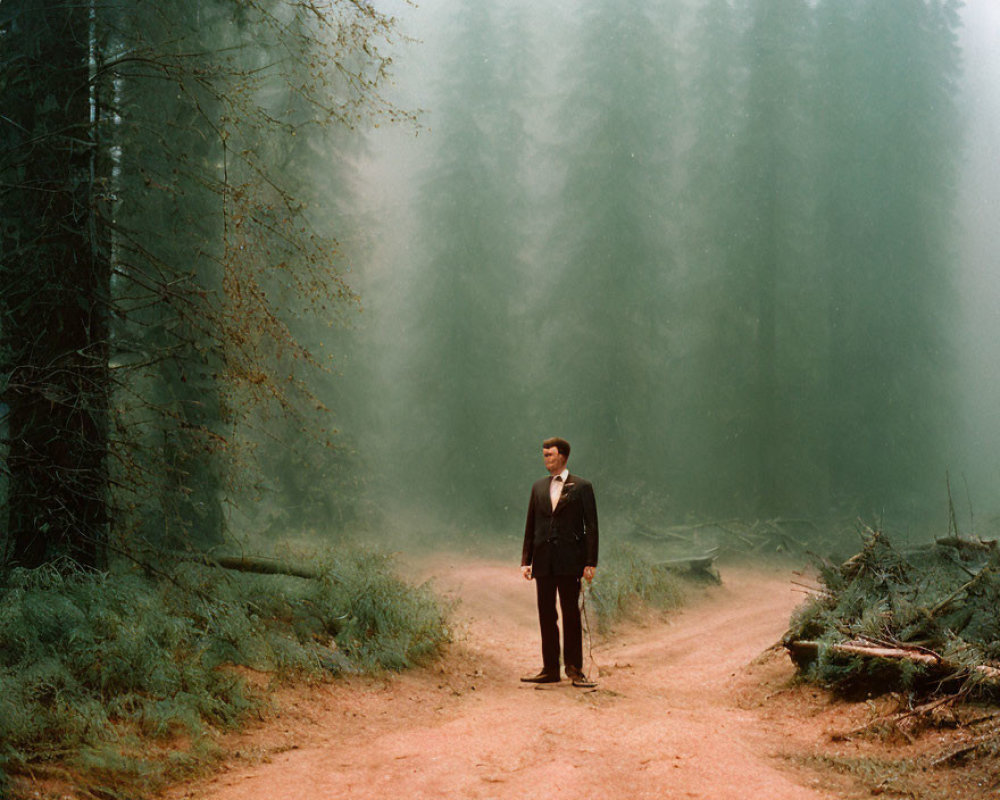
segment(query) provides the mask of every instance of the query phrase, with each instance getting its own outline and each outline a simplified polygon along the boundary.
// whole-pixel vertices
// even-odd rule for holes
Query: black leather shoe
[[[535,675],[524,676],[519,679],[523,682],[534,683],[553,683],[560,682],[561,679],[558,673],[554,674],[543,670]]]
[[[566,669],[567,678],[571,679],[573,687],[588,688],[592,688],[596,686],[596,682],[588,678],[581,669],[573,666],[567,666]]]

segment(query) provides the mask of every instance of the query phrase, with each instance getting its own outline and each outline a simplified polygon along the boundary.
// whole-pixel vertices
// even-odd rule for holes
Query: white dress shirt
[[[564,486],[569,474],[568,469],[564,469],[562,472],[552,478],[550,482],[550,497],[553,511],[556,507]]]

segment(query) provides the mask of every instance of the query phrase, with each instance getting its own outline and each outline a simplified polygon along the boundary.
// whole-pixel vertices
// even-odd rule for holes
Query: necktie
[[[550,484],[550,496],[553,510],[555,510],[557,504],[563,487],[562,475],[558,475],[553,477]]]

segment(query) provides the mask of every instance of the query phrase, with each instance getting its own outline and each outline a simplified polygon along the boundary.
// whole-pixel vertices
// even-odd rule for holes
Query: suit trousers
[[[581,585],[579,576],[565,575],[535,577],[538,611],[542,644],[543,670],[550,674],[559,674],[560,652],[558,621],[556,602],[557,594],[562,615],[563,649],[563,661],[566,667],[573,667],[582,670],[583,661],[582,648],[582,628],[578,602]]]

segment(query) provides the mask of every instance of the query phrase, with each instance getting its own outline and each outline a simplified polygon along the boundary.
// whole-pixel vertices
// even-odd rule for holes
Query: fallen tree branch
[[[656,530],[647,525],[639,523],[634,523],[634,533],[641,537],[657,540],[672,539],[686,543],[689,541],[689,537],[683,535],[669,530]]]
[[[715,547],[700,556],[684,557],[664,560],[657,562],[654,566],[677,571],[686,570],[695,573],[705,573],[708,577],[717,582],[722,582],[714,567],[719,548]]]
[[[328,571],[267,557],[237,556],[213,556],[206,554],[174,554],[181,560],[247,573],[270,575],[281,575],[312,580],[319,580],[331,575]]]
[[[318,580],[323,578],[325,573],[317,569],[293,564],[275,559],[256,557],[219,557],[210,561],[223,568],[248,573],[275,575],[285,575],[307,579]]]
[[[977,584],[986,576],[991,574],[991,570],[987,567],[984,567],[967,582],[938,603],[931,609],[927,612],[930,618],[934,618],[954,602],[958,597]]]
[[[944,537],[946,538],[935,539],[934,544],[938,546],[949,547],[960,550],[965,550],[989,554],[995,552],[997,548],[997,540],[988,540],[954,537]]]
[[[657,562],[657,566],[672,568],[681,568],[685,567],[695,570],[705,570],[711,568],[718,556],[718,552],[719,548],[716,547],[699,556],[684,557],[664,560]]]
[[[879,646],[857,641],[851,641],[838,644],[828,644],[807,640],[793,640],[785,644],[797,666],[807,664],[819,657],[821,650],[834,655],[910,662],[923,665],[938,673],[948,675],[973,674],[987,683],[1000,685],[1000,668],[987,665],[966,666],[949,661],[938,654],[922,648],[918,649],[914,648]]]

